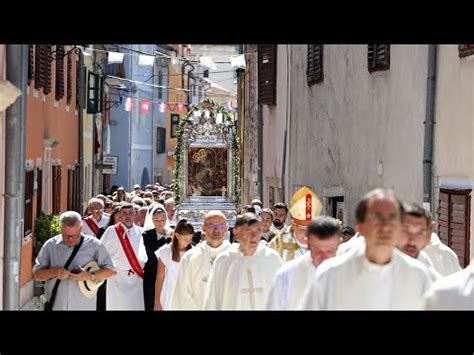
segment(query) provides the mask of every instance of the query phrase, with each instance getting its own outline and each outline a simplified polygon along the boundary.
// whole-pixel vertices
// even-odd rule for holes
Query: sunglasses
[[[222,231],[226,230],[226,225],[220,224],[218,225],[207,225],[207,228],[211,231]]]

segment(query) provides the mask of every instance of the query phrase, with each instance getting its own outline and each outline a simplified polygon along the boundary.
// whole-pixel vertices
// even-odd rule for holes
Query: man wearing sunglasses
[[[104,215],[104,207],[105,209],[104,203],[101,199],[95,198],[91,198],[88,203],[88,211],[89,215],[83,218],[84,222],[82,228],[82,232],[87,235],[96,236],[100,228],[106,227],[109,221],[109,217]]]
[[[225,251],[231,246],[230,242],[224,239],[228,226],[225,215],[219,211],[211,211],[206,214],[203,224],[202,230],[205,235],[205,240],[192,249],[185,253],[182,259],[173,296],[170,305],[170,310],[200,310],[204,309],[205,299],[207,295],[209,287],[209,278],[215,260],[218,255]]]

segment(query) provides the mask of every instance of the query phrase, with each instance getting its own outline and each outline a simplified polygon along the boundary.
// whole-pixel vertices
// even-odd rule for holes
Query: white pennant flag
[[[203,66],[213,70],[216,70],[217,68],[213,60],[210,56],[201,56],[200,59],[200,64]]]
[[[245,55],[243,54],[241,55],[235,56],[231,56],[230,59],[232,68],[235,69],[245,69],[246,67]]]
[[[139,55],[139,60],[138,65],[143,66],[153,66],[155,58],[154,56],[144,55]]]
[[[124,53],[116,52],[108,52],[108,64],[123,63],[124,55]]]

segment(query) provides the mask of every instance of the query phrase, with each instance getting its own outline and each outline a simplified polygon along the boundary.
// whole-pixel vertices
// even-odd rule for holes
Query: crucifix
[[[263,292],[263,288],[254,288],[252,271],[248,268],[247,269],[247,275],[249,284],[249,288],[245,288],[240,290],[241,293],[249,293],[251,308],[253,310],[255,310],[255,298],[254,293],[259,292]]]

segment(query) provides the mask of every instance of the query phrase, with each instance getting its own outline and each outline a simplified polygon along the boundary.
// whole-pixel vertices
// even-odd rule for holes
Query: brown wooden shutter
[[[390,67],[390,45],[382,44],[373,44],[368,46],[368,68],[369,72],[388,70]]]
[[[34,59],[35,55],[35,50],[34,45],[30,44],[28,47],[28,76],[27,83],[29,86],[31,82],[34,78],[35,72],[35,63]]]
[[[319,44],[308,44],[307,69],[307,81],[309,85],[320,83],[322,82],[324,77],[323,70],[323,45]]]
[[[34,180],[34,170],[26,171],[25,184],[25,198],[24,221],[24,236],[25,236],[32,232],[33,220],[33,202]]]
[[[52,84],[52,45],[44,45],[44,53],[43,51],[44,58],[44,62],[45,62],[43,67],[44,69],[43,73],[44,81],[43,93],[47,96],[50,92],[51,94]]]
[[[65,52],[64,47],[63,45],[56,45],[56,60],[55,83],[55,99],[58,101],[64,97],[64,56]]]
[[[53,174],[52,185],[52,193],[53,207],[52,205],[54,215],[59,215],[60,213],[61,195],[61,167],[59,166],[53,166],[52,169]]]
[[[82,80],[80,68],[78,59],[77,61],[76,59],[76,81],[75,79],[76,85],[76,104],[75,106],[77,110],[79,109],[80,105],[80,94],[81,80]]]
[[[470,245],[470,190],[441,190],[439,195],[438,222],[438,231],[440,239],[447,245],[453,249],[458,256],[461,266],[464,267],[468,265],[470,261],[469,251]]]
[[[77,208],[77,174],[76,167],[75,167],[71,169],[68,169],[68,190],[67,209],[70,211],[75,211],[80,213]]]
[[[44,85],[44,78],[42,74],[44,70],[44,50],[43,45],[37,45],[39,44],[35,45],[35,71],[34,75],[35,85],[35,89],[39,89],[43,87]]]
[[[41,169],[37,169],[37,187],[36,206],[36,214],[37,218],[39,217],[42,211],[42,171]]]
[[[276,83],[277,45],[258,45],[258,102],[261,104],[272,105],[276,105]]]
[[[461,44],[463,45],[459,45],[459,57],[461,58],[466,57],[472,55],[474,55],[474,44]]]
[[[71,104],[72,94],[72,54],[69,54],[67,57],[67,90],[66,95],[67,105],[69,105]]]

